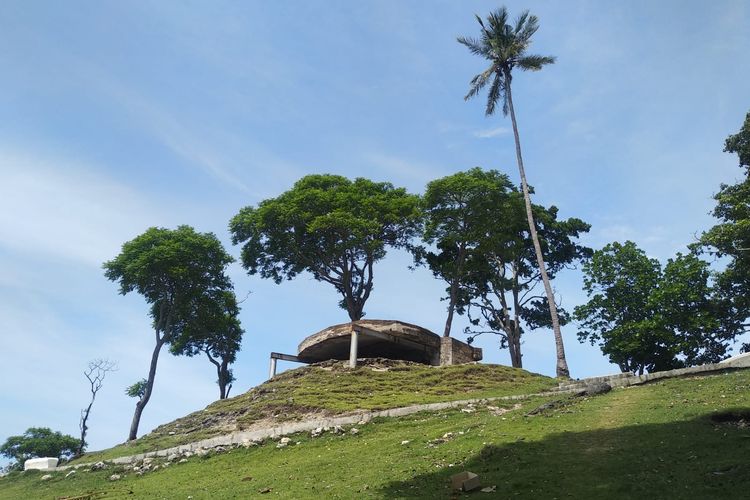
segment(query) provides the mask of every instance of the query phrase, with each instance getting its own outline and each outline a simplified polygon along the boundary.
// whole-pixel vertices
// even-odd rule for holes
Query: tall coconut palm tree
[[[490,62],[489,67],[470,81],[470,89],[465,97],[466,101],[477,95],[489,82],[489,90],[487,95],[486,116],[494,115],[498,101],[502,101],[502,111],[506,116],[510,113],[514,135],[517,161],[525,203],[529,229],[549,306],[556,345],[557,362],[556,373],[558,377],[570,377],[567,364],[554,295],[547,273],[534,221],[531,202],[523,162],[519,135],[511,91],[512,75],[514,69],[537,71],[546,65],[554,63],[555,58],[550,56],[530,55],[526,53],[532,37],[539,27],[537,17],[525,11],[511,24],[509,20],[507,9],[503,7],[489,14],[486,20],[476,16],[481,28],[481,38],[459,37],[458,42],[468,47],[472,53],[483,57]]]

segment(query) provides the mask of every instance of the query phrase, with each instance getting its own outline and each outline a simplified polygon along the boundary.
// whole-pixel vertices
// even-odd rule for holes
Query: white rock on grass
[[[112,474],[109,478],[110,481],[116,481],[121,479],[121,476],[118,474]]]
[[[53,476],[50,474],[46,474],[39,478],[43,481],[45,481],[51,479]]]

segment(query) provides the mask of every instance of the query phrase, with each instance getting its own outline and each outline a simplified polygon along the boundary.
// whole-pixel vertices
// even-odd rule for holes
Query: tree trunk
[[[76,456],[78,457],[82,456],[85,445],[85,438],[88,430],[87,421],[93,404],[95,399],[96,393],[93,393],[92,399],[90,403],[86,409],[82,411],[81,419],[80,424],[81,435],[80,440],[78,447],[76,451]]]
[[[517,160],[524,198],[530,233],[533,243],[537,260],[549,305],[553,330],[556,346],[556,376],[562,378],[569,378],[569,371],[566,359],[561,331],[554,296],[545,265],[535,225],[527,182],[522,158],[519,133],[512,99],[510,74],[506,73],[508,106],[510,111],[515,141]]]
[[[456,301],[457,301],[458,288],[463,265],[463,261],[465,257],[465,247],[461,244],[456,260],[456,275],[451,282],[449,297],[448,313],[444,330],[443,337],[450,337],[450,333],[452,325],[452,321],[454,314]]]
[[[147,383],[144,394],[136,404],[134,415],[131,424],[128,441],[132,441],[136,439],[141,416],[144,409],[150,398],[155,378],[157,363],[160,351],[165,342],[163,337],[159,338],[158,329],[156,333],[157,340],[152,355]]]

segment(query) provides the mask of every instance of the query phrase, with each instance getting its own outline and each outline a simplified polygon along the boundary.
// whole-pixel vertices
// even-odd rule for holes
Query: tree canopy
[[[664,370],[718,361],[725,357],[729,341],[733,339],[736,332],[726,328],[727,301],[711,285],[708,264],[692,254],[685,255],[679,254],[662,267],[658,260],[649,257],[631,241],[624,244],[614,242],[595,252],[592,259],[584,265],[584,288],[589,298],[588,303],[575,308],[574,316],[580,324],[579,340],[599,345],[603,353],[624,372],[631,371],[639,372]]]
[[[361,319],[365,315],[364,306],[373,288],[373,264],[384,257],[388,247],[396,248],[409,246],[411,239],[418,234],[421,220],[418,197],[388,183],[359,178],[352,181],[339,175],[307,175],[295,183],[293,188],[276,197],[242,209],[230,222],[230,230],[234,244],[242,244],[241,262],[251,276],[256,274],[279,283],[285,279],[289,280],[306,270],[317,280],[331,284],[342,297],[339,305],[347,311],[351,320]]]
[[[495,170],[483,171],[480,167],[431,181],[427,186],[423,199],[425,218],[423,238],[425,242],[434,246],[436,251],[420,247],[415,250],[416,262],[425,262],[436,277],[447,282],[448,313],[443,336],[449,336],[454,312],[466,275],[466,260],[486,239],[489,232],[498,227],[504,227],[508,223],[504,218],[509,212],[504,208],[508,203],[509,193],[514,187],[507,176]]]
[[[732,307],[730,313],[734,328],[744,330],[748,328],[746,321],[750,316],[750,111],[739,132],[727,138],[724,151],[737,154],[740,167],[744,169],[744,179],[737,183],[730,185],[722,184],[719,191],[714,197],[716,204],[713,214],[720,222],[701,235],[700,241],[692,247],[697,251],[710,254],[718,258],[724,258],[728,260],[725,268],[718,274],[717,283],[722,292],[731,302]],[[745,344],[743,350],[750,350],[750,344]]]
[[[149,305],[155,336],[155,343],[146,384],[138,400],[128,440],[135,440],[141,414],[152,393],[159,352],[164,344],[170,344],[180,337],[193,321],[201,321],[200,314],[204,309],[199,306],[204,297],[232,289],[231,282],[225,273],[226,266],[234,260],[225,250],[213,233],[197,233],[191,226],[183,225],[174,230],[153,227],[124,245],[120,254],[103,265],[106,277],[119,283],[120,293],[124,295],[134,291],[142,295]]]
[[[534,246],[529,234],[529,227],[526,220],[523,196],[518,190],[513,190],[505,204],[495,207],[495,217],[500,223],[489,226],[480,246],[472,254],[467,265],[466,293],[461,296],[461,308],[467,308],[472,327],[467,328],[471,340],[484,333],[493,333],[500,337],[501,348],[509,348],[512,367],[522,367],[521,336],[524,331],[522,324],[534,329],[552,326],[547,297],[539,287],[543,280],[537,264]],[[577,218],[558,220],[558,209],[554,206],[547,208],[540,205],[532,206],[549,279],[554,279],[560,271],[590,257],[591,250],[577,242],[581,234],[589,231],[590,225]],[[568,314],[560,307],[559,314],[561,325],[568,322]]]
[[[234,292],[226,290],[222,290],[217,293],[204,295],[196,303],[195,307],[200,309],[189,317],[189,322],[181,329],[181,336],[171,343],[170,350],[173,354],[192,356],[204,353],[209,361],[216,368],[220,399],[227,399],[234,377],[230,365],[235,361],[237,353],[241,347],[243,331],[238,317],[240,310]]]
[[[45,457],[54,457],[64,460],[74,456],[79,445],[79,440],[72,436],[63,434],[45,427],[30,427],[21,436],[10,436],[0,448],[0,454],[15,461],[9,467],[14,468],[21,468],[27,459]]]

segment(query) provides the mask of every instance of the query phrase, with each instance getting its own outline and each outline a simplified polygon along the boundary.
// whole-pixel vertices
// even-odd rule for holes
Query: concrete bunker
[[[272,352],[269,379],[275,375],[277,360],[311,363],[329,360],[349,360],[349,367],[356,367],[357,358],[374,358],[378,357],[416,362],[436,366],[460,364],[482,360],[482,350],[450,337],[442,337],[424,328],[411,324],[395,320],[360,320],[358,321],[331,326],[306,338],[299,344],[297,356]]]

